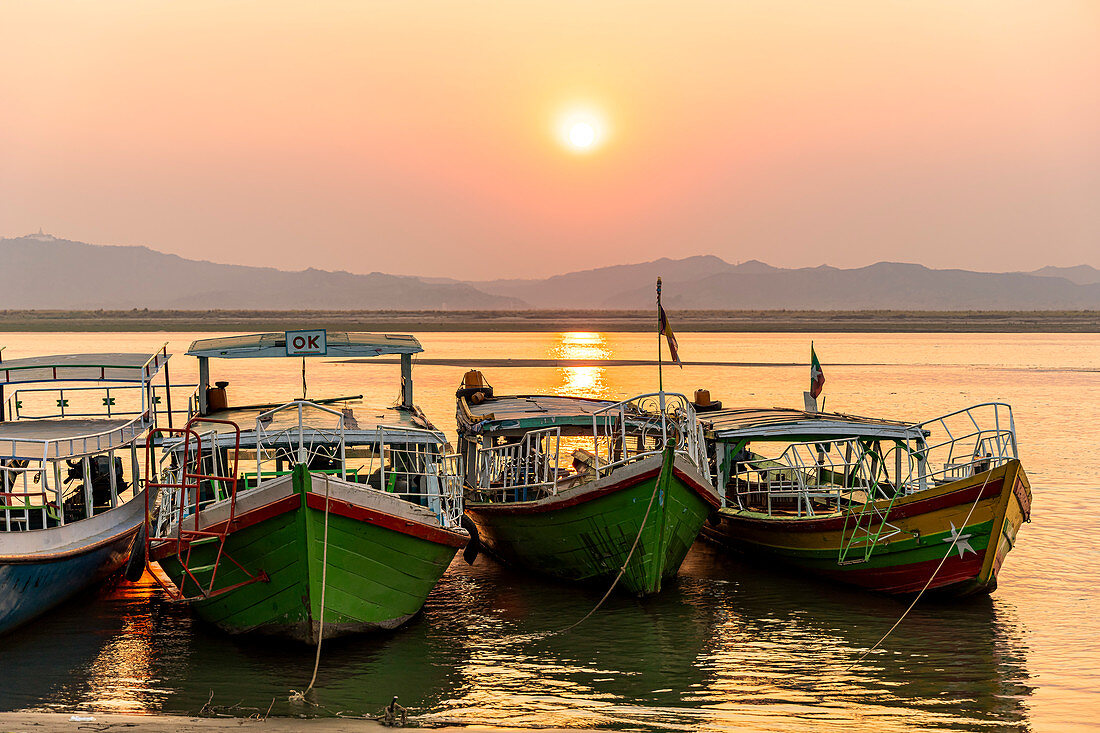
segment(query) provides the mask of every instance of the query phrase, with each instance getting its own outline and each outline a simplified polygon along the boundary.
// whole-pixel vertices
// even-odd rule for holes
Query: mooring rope
[[[644,530],[654,502],[660,488],[664,470],[662,466],[662,470],[655,479],[654,491],[651,496],[637,534],[624,562],[611,585],[593,608],[584,616],[569,626],[559,630],[546,633],[543,638],[563,634],[575,628],[592,616],[603,604],[614,590],[624,573],[639,543]]]
[[[961,527],[956,532],[945,554],[921,590],[903,613],[888,631],[870,648],[865,651],[851,664],[842,671],[848,672],[862,662],[865,658],[879,647],[907,616],[930,586],[946,561],[951,555],[958,540],[961,536],[979,502],[994,471],[990,470],[987,475]]]
[[[325,598],[327,583],[327,561],[328,539],[330,495],[330,482],[326,476],[325,483],[325,503],[322,560],[322,579],[320,603],[320,620],[319,624],[315,660],[311,679],[308,686],[301,692],[291,690],[290,702],[305,702],[305,695],[313,689],[318,675],[325,621]]]

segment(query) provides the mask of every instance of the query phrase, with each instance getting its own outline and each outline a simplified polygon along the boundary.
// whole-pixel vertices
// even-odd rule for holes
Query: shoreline
[[[189,311],[144,309],[124,311],[0,310],[0,332],[207,332],[278,331],[323,326],[331,330],[409,332],[548,332],[571,331],[644,332],[655,330],[653,311],[540,310],[522,311],[269,311],[229,310]],[[983,333],[1100,333],[1100,311],[805,311],[767,310],[699,311],[669,311],[675,331],[730,333],[744,332]]]
[[[133,728],[142,732],[159,733],[201,733],[207,731],[263,731],[267,733],[296,733],[301,730],[316,733],[361,733],[394,729],[374,720],[355,718],[329,717],[278,717],[258,718],[215,716],[197,716],[162,714],[129,714],[88,712],[66,713],[32,712],[0,712],[0,728],[6,733],[52,733],[57,730],[69,732],[83,730],[103,731],[114,728]],[[413,723],[404,728],[428,730],[438,733],[470,733],[474,731],[490,731],[494,733],[530,733],[530,728],[506,728],[487,725],[422,727]],[[576,733],[576,729],[537,728],[540,733]]]

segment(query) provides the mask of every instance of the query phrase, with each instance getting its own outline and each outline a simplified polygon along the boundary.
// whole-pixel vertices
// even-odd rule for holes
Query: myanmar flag
[[[682,364],[678,355],[678,343],[669,323],[667,316],[662,306],[660,306],[659,321],[659,333],[663,333],[666,338],[671,356],[673,361],[682,368]]]
[[[810,381],[810,394],[815,399],[821,394],[825,381],[825,377],[821,365],[815,352],[811,341],[811,358]]]

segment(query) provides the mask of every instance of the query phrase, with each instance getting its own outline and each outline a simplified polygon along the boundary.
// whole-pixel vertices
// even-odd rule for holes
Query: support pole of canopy
[[[207,397],[207,393],[209,382],[209,357],[198,356],[199,367],[198,388],[199,414],[206,415],[208,411]]]
[[[414,405],[413,394],[412,367],[412,354],[400,354],[401,368],[401,398],[403,406],[411,409]]]
[[[167,357],[164,363],[165,385],[165,392],[167,416],[169,430],[173,428],[172,404],[171,397],[171,386],[168,362]],[[155,386],[154,388],[154,396],[155,394]],[[165,355],[166,353],[166,346],[165,348]]]
[[[302,358],[302,399],[305,400],[307,396],[307,389],[306,358],[304,355]]]
[[[4,422],[5,418],[4,390],[4,386],[0,383],[0,422]],[[2,353],[5,347],[0,346],[0,364],[3,360]]]

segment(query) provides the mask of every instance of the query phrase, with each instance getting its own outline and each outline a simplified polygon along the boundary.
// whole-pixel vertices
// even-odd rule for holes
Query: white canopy
[[[169,355],[162,350],[151,355],[126,353],[52,355],[0,361],[0,385],[40,382],[61,382],[86,381],[141,383],[150,381],[168,361]]]
[[[190,345],[187,355],[203,358],[266,358],[287,356],[285,332],[222,337],[197,340]],[[396,354],[411,354],[423,352],[423,347],[413,335],[339,332],[328,331],[327,336],[327,357],[367,357]]]

